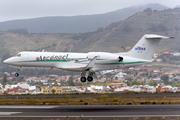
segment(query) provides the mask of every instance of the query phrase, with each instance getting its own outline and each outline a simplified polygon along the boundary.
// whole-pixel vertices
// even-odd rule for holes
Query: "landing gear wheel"
[[[81,79],[81,82],[86,82],[86,77],[81,77],[80,81]]]
[[[93,77],[92,76],[88,76],[87,78],[88,82],[92,82],[93,81]]]
[[[19,73],[15,73],[15,77],[18,77],[19,75]]]

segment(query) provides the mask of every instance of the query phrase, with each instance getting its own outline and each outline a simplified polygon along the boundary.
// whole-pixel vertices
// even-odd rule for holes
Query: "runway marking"
[[[36,109],[41,108],[55,108],[60,106],[34,106],[36,105],[30,106],[9,106],[5,105],[7,106],[0,106],[0,108],[32,108]]]
[[[3,115],[4,116],[5,115],[9,115],[23,113],[21,112],[0,112],[0,116]]]
[[[173,111],[173,109],[160,109],[160,111]]]

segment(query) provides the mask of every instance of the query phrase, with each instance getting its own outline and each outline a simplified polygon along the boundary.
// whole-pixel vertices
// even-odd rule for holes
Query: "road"
[[[131,97],[165,97],[163,96],[170,97],[180,97],[180,93],[158,93],[156,94],[107,94],[109,98],[118,97],[124,98]],[[26,99],[30,97],[33,98],[47,98],[45,99],[54,98],[63,98],[67,95],[0,95],[0,98],[5,97],[5,98],[16,99]],[[86,97],[97,98],[95,97],[99,96],[103,94],[70,94],[71,98],[88,98]]]
[[[130,105],[80,105],[71,105],[51,106],[10,106],[4,105],[6,106],[0,106],[0,117],[1,119],[5,119],[10,118],[8,119],[15,118],[25,118],[23,119],[31,118],[35,119],[46,118],[50,118],[48,119],[55,118],[63,118],[70,117],[77,118],[81,116],[81,118],[87,119],[92,118],[99,118],[103,119],[116,118],[126,119],[133,118],[176,118],[180,117],[180,105],[134,105],[136,106]]]

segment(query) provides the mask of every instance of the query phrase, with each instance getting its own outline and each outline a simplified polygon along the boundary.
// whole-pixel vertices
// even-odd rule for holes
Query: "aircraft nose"
[[[6,64],[10,63],[10,61],[11,60],[7,59],[2,62]]]

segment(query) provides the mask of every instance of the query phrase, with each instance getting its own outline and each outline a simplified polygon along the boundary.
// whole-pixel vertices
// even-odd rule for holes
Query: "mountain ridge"
[[[162,5],[155,3],[157,4],[151,4],[136,6],[126,8],[110,12],[101,14],[89,15],[69,16],[62,17],[64,16],[46,17],[35,18],[29,19],[17,20],[2,22],[0,22],[0,30],[3,31],[7,31],[11,29],[16,29],[23,28],[27,29],[29,33],[84,33],[94,31],[98,29],[99,28],[104,27],[113,22],[115,22],[126,19],[130,16],[136,13],[140,12],[149,7],[153,9],[154,10],[163,10],[169,8],[167,7]]]

